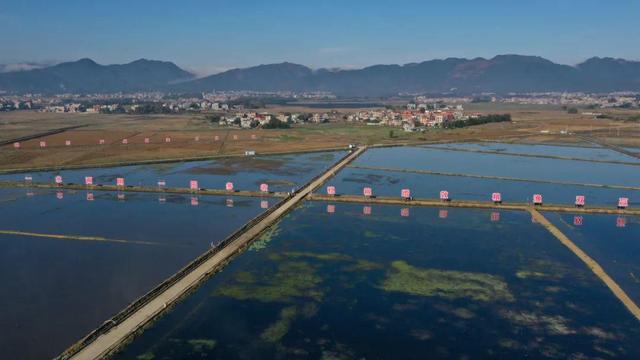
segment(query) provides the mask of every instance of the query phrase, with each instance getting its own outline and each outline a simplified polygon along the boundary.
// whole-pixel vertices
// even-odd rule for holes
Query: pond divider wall
[[[347,154],[326,171],[316,176],[302,187],[288,196],[266,211],[250,221],[217,245],[200,256],[149,292],[132,303],[126,308],[58,356],[57,359],[89,359],[102,358],[116,350],[123,343],[148,323],[160,315],[173,303],[179,300],[192,289],[196,287],[218,270],[221,265],[244,248],[253,240],[259,236],[278,220],[294,208],[302,201],[315,189],[323,184],[329,178],[360,155],[366,148],[362,147]],[[160,307],[150,305],[159,301],[164,301]],[[124,324],[126,320],[131,320],[131,324]],[[214,257],[221,254],[216,262]],[[196,277],[190,281],[187,277]],[[166,295],[166,299],[161,299],[162,295]]]

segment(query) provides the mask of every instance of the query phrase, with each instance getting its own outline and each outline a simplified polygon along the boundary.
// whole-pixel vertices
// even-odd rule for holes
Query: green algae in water
[[[521,270],[516,272],[516,276],[521,279],[536,278],[546,278],[549,276],[546,274],[541,272],[535,271],[531,271]]]
[[[259,251],[264,249],[268,246],[269,242],[279,235],[281,231],[279,226],[279,222],[277,222],[264,232],[260,238],[252,242],[249,247],[249,251]]]
[[[137,356],[136,359],[139,360],[153,360],[155,357],[154,353],[150,352],[146,352],[142,354]]]
[[[198,352],[202,352],[204,350],[212,350],[217,345],[217,341],[212,339],[191,339],[187,341],[187,342],[192,346],[194,351]]]
[[[281,310],[278,320],[263,331],[260,337],[263,341],[273,343],[280,341],[284,336],[288,333],[292,323],[298,313],[297,306],[291,306],[285,308]]]
[[[326,261],[353,261],[353,258],[350,256],[338,253],[322,253],[300,252],[285,252],[284,255],[295,258],[302,257],[312,258],[314,259]]]
[[[295,258],[304,257],[325,261],[341,261],[351,263],[344,269],[347,271],[367,271],[379,269],[384,267],[384,265],[364,259],[357,259],[345,254],[337,253],[322,253],[300,252],[285,252],[284,255]]]
[[[236,275],[230,283],[224,284],[214,291],[214,295],[231,297],[238,300],[255,300],[265,302],[292,302],[297,298],[310,298],[319,301],[323,298],[323,292],[318,287],[323,279],[317,275],[315,267],[306,262],[288,261],[278,265],[278,269],[275,274],[269,273],[262,273],[259,275],[244,272]]]
[[[370,230],[365,230],[363,234],[364,237],[367,238],[375,238],[382,237],[382,235],[374,232]]]
[[[380,287],[385,291],[400,292],[422,296],[437,296],[449,299],[468,298],[478,301],[513,301],[514,297],[509,291],[505,282],[498,277],[489,274],[429,269],[414,267],[403,261],[393,261],[391,265],[391,269]]]

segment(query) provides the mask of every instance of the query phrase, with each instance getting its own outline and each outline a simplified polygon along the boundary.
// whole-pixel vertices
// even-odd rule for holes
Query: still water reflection
[[[197,206],[192,206],[190,196],[166,195],[160,204],[155,194],[126,193],[124,198],[118,198],[118,194],[109,192],[94,192],[92,200],[87,200],[88,192],[30,191],[28,196],[23,189],[0,189],[0,280],[3,290],[0,301],[0,353],[2,358],[23,359],[40,359],[53,357],[209,248],[262,211],[260,203],[271,199],[248,198],[200,197]]]
[[[640,325],[585,266],[542,227],[530,221],[528,213],[501,211],[497,220],[491,211],[461,209],[409,208],[390,206],[371,206],[365,211],[362,204],[333,204],[311,201],[290,214],[221,272],[207,282],[135,340],[115,357],[124,359],[201,358],[436,358],[541,358],[638,357],[640,353],[636,340],[640,333]],[[402,216],[404,209],[410,210],[410,217]]]

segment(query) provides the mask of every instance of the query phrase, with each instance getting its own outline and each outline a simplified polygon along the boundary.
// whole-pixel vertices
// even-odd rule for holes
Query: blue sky
[[[207,1],[85,0],[3,0],[0,9],[0,32],[3,46],[0,52],[0,63],[35,62],[57,62],[89,57],[100,63],[121,63],[143,58],[170,60],[182,67],[202,73],[211,73],[230,68],[286,61],[299,63],[314,67],[360,67],[380,63],[403,63],[450,57],[487,57],[508,53],[539,55],[560,63],[574,64],[592,56],[609,56],[640,60],[640,0],[467,0],[429,1],[412,0],[272,1],[212,0]]]

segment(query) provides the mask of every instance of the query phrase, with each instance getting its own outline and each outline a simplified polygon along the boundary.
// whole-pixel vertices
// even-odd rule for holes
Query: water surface
[[[572,254],[524,212],[501,212],[461,209],[411,208],[309,202],[292,213],[219,273],[161,318],[115,357],[120,359],[261,358],[331,358],[338,359],[389,358],[577,358],[614,357],[637,358],[640,354],[637,339],[640,334],[640,325],[599,280]]]
[[[417,147],[393,147],[389,148],[374,148],[368,150],[353,162],[354,165],[392,168],[424,170],[436,172],[493,176],[552,181],[557,181],[592,184],[638,186],[640,177],[640,167],[632,165],[597,163],[578,161],[527,157],[492,154],[450,151]]]
[[[604,269],[625,291],[636,303],[640,305],[640,219],[632,216],[602,215],[545,213],[548,219],[553,223],[577,245],[598,262]]]
[[[289,191],[302,185],[318,174],[327,169],[345,155],[344,151],[282,155],[243,157],[232,157],[213,160],[155,164],[59,171],[55,172],[40,172],[0,175],[0,180],[11,180],[22,181],[26,175],[32,176],[34,182],[53,182],[56,175],[61,175],[64,182],[84,183],[84,176],[92,176],[95,184],[115,185],[116,177],[124,177],[127,185],[157,186],[157,180],[164,180],[167,187],[189,187],[190,180],[198,180],[199,186],[203,188],[224,189],[227,181],[234,182],[235,188],[241,190],[257,190],[261,183],[268,183],[271,191]]]
[[[88,201],[86,192],[38,190],[25,193],[26,189],[0,189],[0,247],[0,281],[4,289],[0,301],[0,354],[7,359],[35,359],[52,358],[168,277],[263,210],[260,198],[199,197],[196,206],[190,196],[174,195],[161,196],[150,194],[127,193],[123,199],[110,192],[93,192],[94,201]],[[21,235],[6,233],[17,230]],[[78,235],[92,239],[77,239]],[[55,238],[61,234],[69,238]]]
[[[347,167],[330,179],[324,187],[318,189],[318,193],[325,193],[328,185],[335,186],[338,194],[362,195],[363,187],[372,187],[374,195],[399,197],[401,190],[406,188],[410,189],[413,197],[418,198],[438,198],[440,190],[449,190],[450,198],[456,200],[473,200],[490,201],[492,192],[500,192],[504,202],[531,202],[532,194],[542,194],[544,202],[549,203],[574,205],[576,195],[585,195],[587,205],[616,206],[619,197],[628,197],[632,205],[640,202],[640,191],[621,189],[531,182],[473,178],[458,176],[451,176],[355,168]]]
[[[450,149],[475,150],[530,155],[556,156],[580,159],[606,161],[640,162],[640,159],[606,148],[600,147],[547,145],[529,144],[495,143],[493,142],[484,142],[480,143],[453,143],[428,145],[432,147]]]

